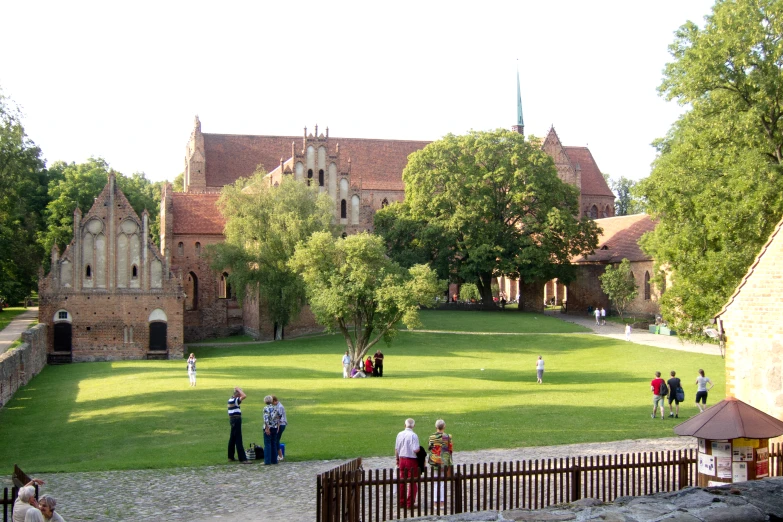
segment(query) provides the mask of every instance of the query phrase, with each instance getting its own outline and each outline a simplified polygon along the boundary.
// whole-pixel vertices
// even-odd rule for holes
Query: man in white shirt
[[[398,477],[418,480],[419,472],[416,456],[420,449],[420,445],[418,437],[413,430],[415,423],[414,419],[408,418],[405,422],[405,430],[401,431],[397,436],[395,446],[395,453],[397,461],[397,466],[399,470]],[[400,484],[398,488],[398,496],[400,506],[408,509],[414,508],[418,487],[417,481],[409,484]]]
[[[351,359],[347,350],[345,354],[342,359],[343,369],[343,378],[348,378],[349,376],[349,371]]]

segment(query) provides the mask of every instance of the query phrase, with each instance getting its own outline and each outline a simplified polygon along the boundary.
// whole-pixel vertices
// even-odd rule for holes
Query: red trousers
[[[418,490],[418,482],[413,482],[409,484],[401,483],[398,488],[398,496],[400,505],[411,509],[415,503]],[[401,457],[399,467],[399,476],[403,478],[418,479],[419,475],[418,461],[414,458]]]

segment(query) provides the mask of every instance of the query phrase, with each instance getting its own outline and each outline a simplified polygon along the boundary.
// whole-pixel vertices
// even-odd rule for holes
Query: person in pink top
[[[660,407],[661,420],[665,420],[664,407],[666,395],[662,393],[661,386],[666,382],[661,377],[661,373],[658,371],[655,372],[655,378],[651,382],[651,389],[653,396],[653,407],[651,417],[654,419],[656,415],[656,409],[659,405]]]

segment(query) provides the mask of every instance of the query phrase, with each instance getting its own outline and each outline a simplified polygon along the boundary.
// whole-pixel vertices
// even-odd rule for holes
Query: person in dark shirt
[[[677,391],[681,386],[681,380],[675,376],[676,372],[672,370],[670,373],[671,377],[667,382],[669,392],[668,397],[668,403],[670,412],[669,417],[678,418],[680,401],[677,398]],[[672,402],[676,403],[675,404],[675,411],[672,410]]]

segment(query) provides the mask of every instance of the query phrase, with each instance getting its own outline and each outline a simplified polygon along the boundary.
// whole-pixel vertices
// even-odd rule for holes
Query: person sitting
[[[64,519],[59,514],[54,512],[55,510],[56,502],[55,498],[47,494],[41,496],[38,501],[40,510],[44,518],[45,522],[64,522]]]
[[[365,374],[368,375],[373,375],[373,364],[371,358],[368,356],[366,359],[364,364],[365,368]]]
[[[38,479],[34,479],[18,490],[17,498],[13,505],[12,518],[12,522],[24,522],[27,512],[32,509],[38,510],[38,504],[35,496],[36,492],[33,484],[43,484],[43,482]]]
[[[351,378],[365,378],[366,376],[365,372],[362,371],[354,367],[351,374]]]

